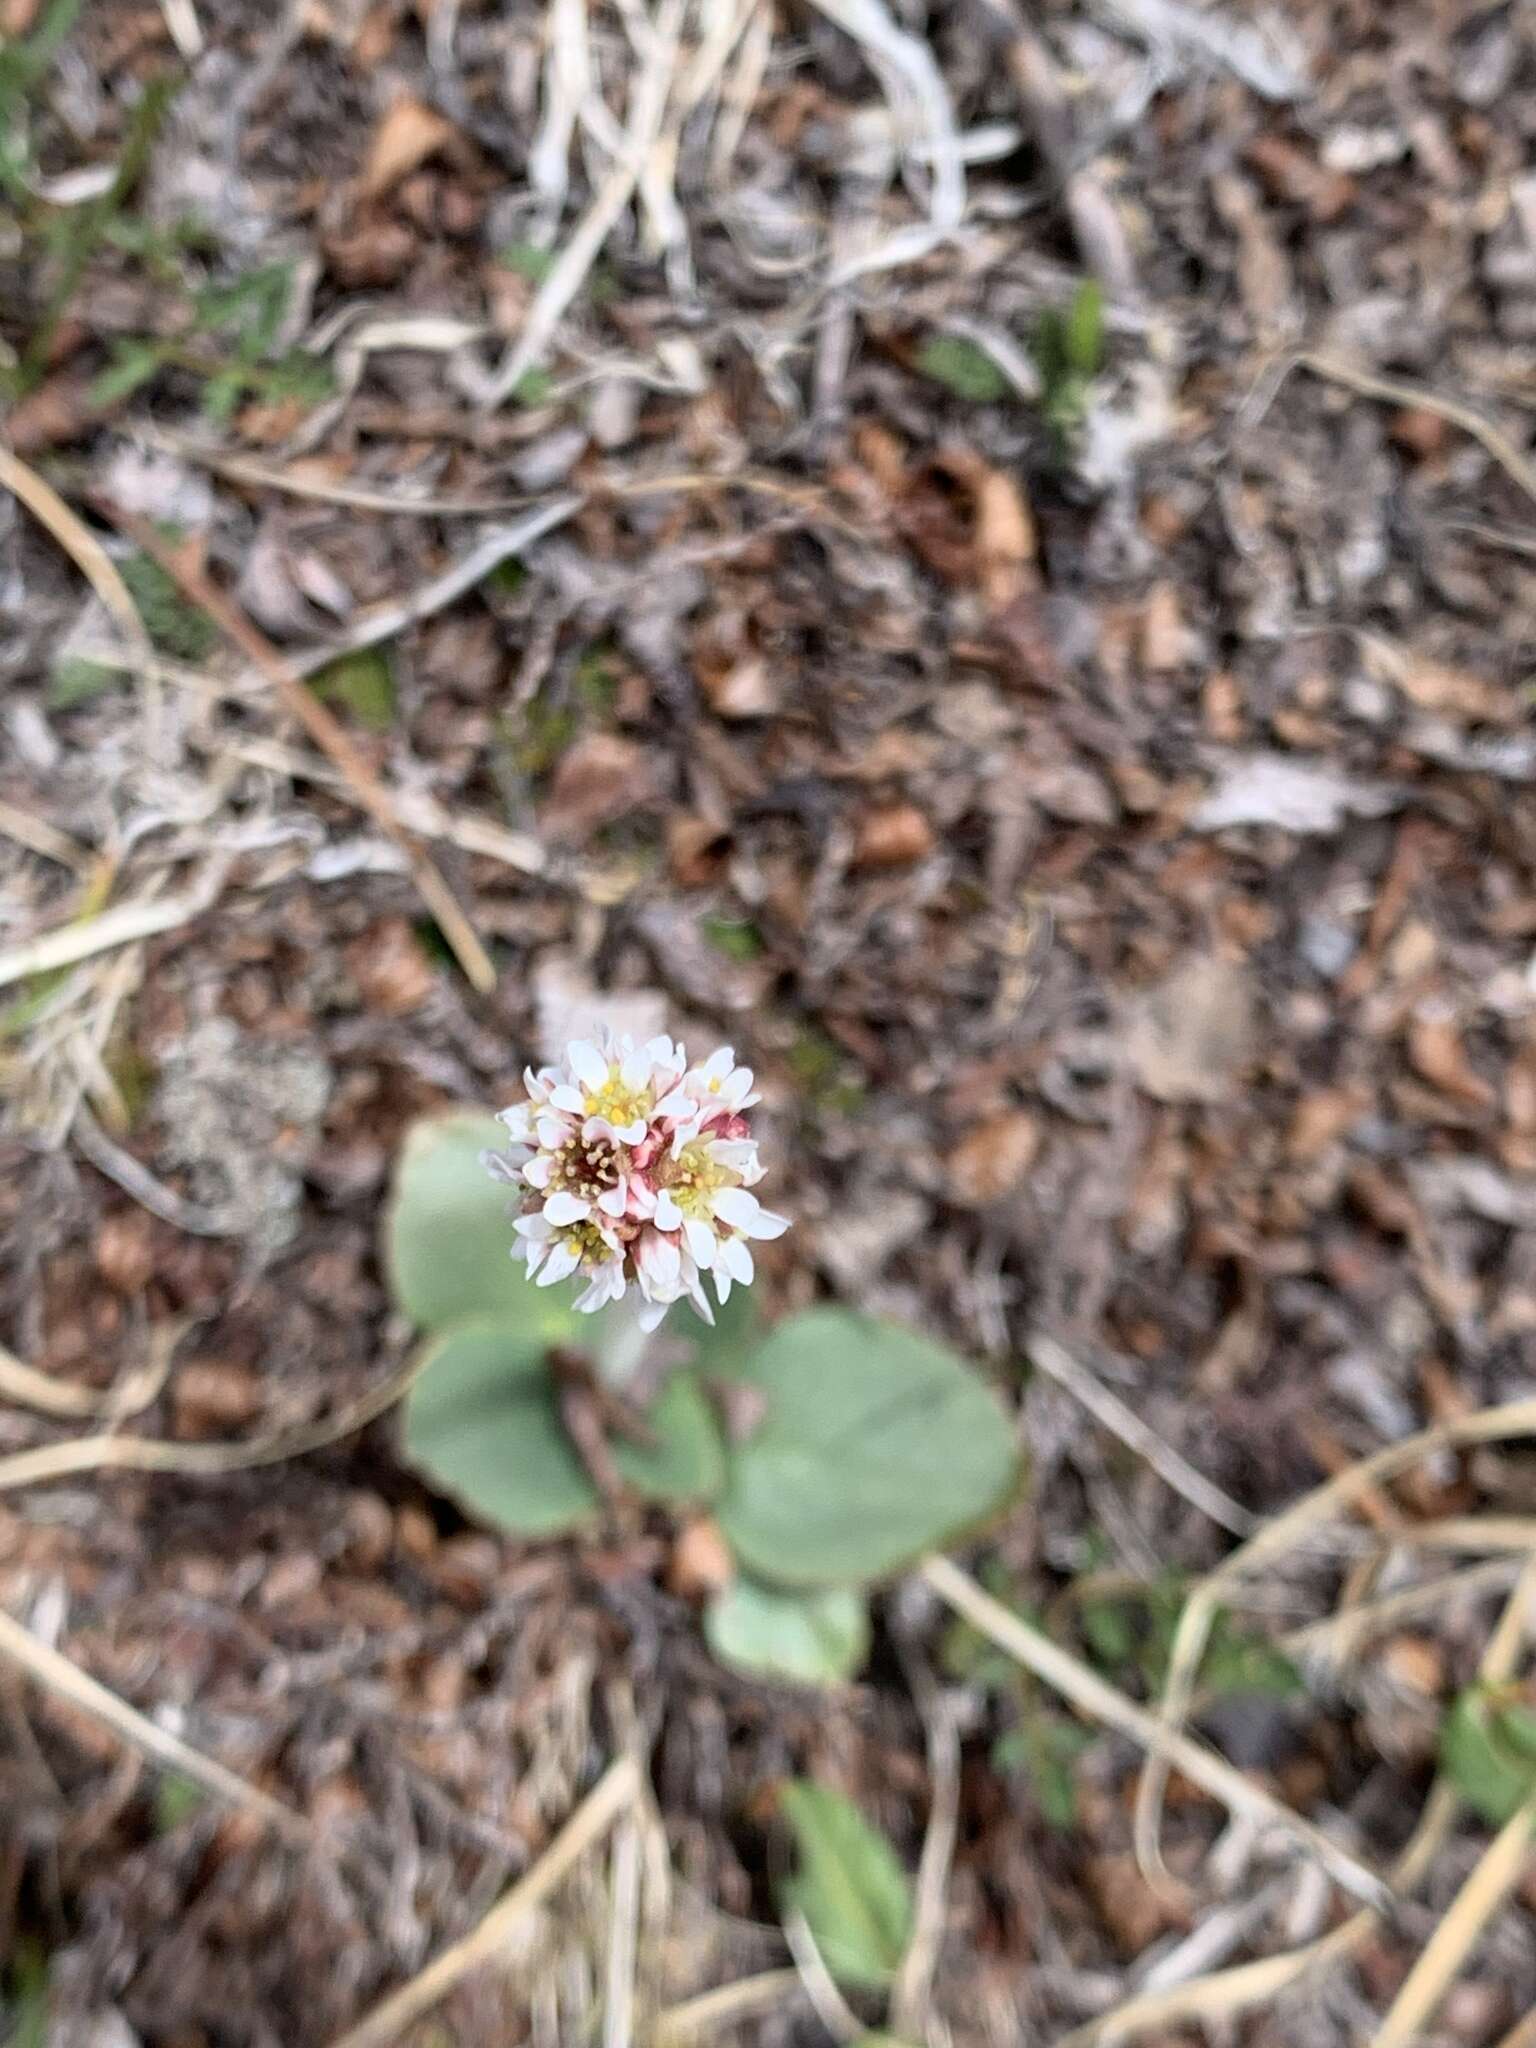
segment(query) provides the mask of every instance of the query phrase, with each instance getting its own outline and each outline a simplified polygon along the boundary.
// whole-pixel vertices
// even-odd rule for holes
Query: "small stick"
[[[1021,1619],[945,1557],[930,1554],[919,1567],[922,1576],[951,1608],[1077,1708],[1128,1736],[1167,1766],[1172,1766],[1239,1815],[1260,1826],[1278,1826],[1302,1843],[1349,1892],[1375,1905],[1386,1901],[1390,1892],[1380,1876],[1296,1812],[1244,1776],[1209,1747],[1169,1727]]]
[[[301,1815],[247,1783],[244,1779],[154,1723],[0,1609],[0,1651],[38,1683],[113,1730],[116,1734],[160,1763],[191,1778],[216,1797],[257,1816],[291,1841],[307,1847],[313,1839],[312,1827]]]
[[[531,1869],[493,1906],[478,1926],[336,2040],[331,2048],[383,2048],[434,2006],[469,1972],[502,1952],[514,1927],[535,1910],[632,1804],[638,1791],[638,1772],[633,1758],[626,1756],[614,1762]]]
[[[1077,1399],[1100,1423],[1147,1462],[1164,1483],[1232,1534],[1247,1536],[1255,1526],[1254,1516],[1198,1471],[1093,1374],[1050,1337],[1038,1332],[1026,1342],[1026,1355]]]
[[[1373,2037],[1370,2048],[1410,2048],[1423,2038],[1428,2021],[1459,1973],[1473,1945],[1519,1879],[1529,1860],[1536,1821],[1536,1796],[1528,1797],[1490,1843],[1413,1965],[1383,2023]]]
[[[315,694],[305,688],[280,653],[204,572],[167,543],[149,523],[104,503],[101,510],[169,575],[185,598],[202,608],[270,682],[286,707],[344,776],[358,801],[403,854],[418,890],[471,984],[483,994],[495,987],[497,973],[476,932],[431,859],[400,826],[392,806],[373,771],[339,720]]]

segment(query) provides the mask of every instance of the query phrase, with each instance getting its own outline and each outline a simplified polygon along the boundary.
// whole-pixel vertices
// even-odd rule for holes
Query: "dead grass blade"
[[[178,896],[124,903],[93,916],[79,918],[0,952],[0,986],[76,963],[101,952],[124,946],[188,923],[210,908],[221,888],[226,868],[216,863],[198,885]]]
[[[111,1729],[115,1734],[163,1766],[178,1771],[221,1800],[255,1816],[293,1842],[306,1846],[312,1841],[312,1827],[301,1815],[247,1783],[244,1779],[155,1724],[51,1646],[38,1639],[11,1616],[0,1609],[0,1656],[6,1657],[40,1685]]]
[[[422,897],[471,984],[484,994],[496,985],[496,970],[476,932],[433,862],[402,829],[376,775],[339,720],[302,682],[281,654],[200,568],[193,565],[144,521],[111,507],[104,510],[164,570],[185,598],[202,609],[270,681],[285,706],[346,779],[356,799],[400,850]]]
[[[97,857],[53,825],[6,801],[0,801],[0,833],[29,850],[68,868],[80,876],[86,876],[96,864]]]
[[[120,1422],[147,1407],[158,1395],[167,1378],[175,1349],[189,1325],[183,1321],[161,1326],[151,1334],[150,1355],[142,1365],[124,1374],[113,1386],[103,1391],[59,1380],[55,1376],[28,1365],[0,1345],[0,1397],[60,1419],[108,1417]]]
[[[49,483],[8,450],[0,446],[0,484],[18,498],[70,556],[124,636],[127,645],[146,657],[152,652],[148,634],[123,578],[102,545]]]
[[[1201,1660],[1222,1594],[1237,1580],[1296,1545],[1381,1482],[1438,1451],[1536,1434],[1536,1399],[1528,1399],[1438,1423],[1347,1468],[1259,1530],[1192,1589],[1178,1620],[1157,1721],[1166,1730],[1181,1728],[1189,1712]],[[1168,1773],[1167,1754],[1151,1748],[1137,1792],[1134,1835],[1138,1863],[1150,1882],[1164,1881],[1159,1844],[1162,1804]]]
[[[1299,1814],[1249,1780],[1206,1745],[1166,1725],[1022,1620],[948,1559],[933,1554],[919,1568],[924,1579],[955,1612],[1085,1714],[1126,1735],[1168,1767],[1175,1768],[1234,1812],[1259,1827],[1280,1827],[1313,1854],[1347,1891],[1376,1905],[1385,1901],[1389,1889],[1380,1876]]]
[[[487,410],[502,406],[526,373],[540,362],[559,324],[635,192],[649,156],[660,135],[678,62],[685,0],[660,0],[648,40],[649,46],[631,92],[623,149],[600,185],[587,210],[538,289],[520,335],[479,395]]]
[[[1167,1991],[1139,1994],[1063,2038],[1056,2048],[1109,2048],[1152,2029],[1172,2027],[1190,2019],[1229,2021],[1258,2004],[1270,2002],[1301,1979],[1345,1960],[1380,1930],[1380,1912],[1367,1905],[1325,1936],[1286,1953],[1229,1968]],[[1413,1832],[1389,1875],[1395,1894],[1408,1897],[1428,1874],[1454,1826],[1461,1804],[1444,1778],[1437,1779]],[[1536,1561],[1528,1560],[1479,1659],[1478,1678],[1485,1685],[1500,1684],[1512,1675],[1527,1630],[1526,1609],[1536,1592]],[[1536,2048],[1536,2043],[1519,2043],[1518,2037],[1500,2048]]]
[[[1069,1393],[1102,1425],[1145,1460],[1165,1484],[1229,1532],[1243,1537],[1253,1532],[1255,1518],[1199,1472],[1096,1377],[1051,1337],[1041,1333],[1031,1336],[1025,1347],[1026,1355]]]
[[[1527,1866],[1536,1829],[1536,1796],[1527,1798],[1489,1845],[1413,1965],[1383,2023],[1372,2039],[1371,2048],[1413,2048],[1440,2002],[1460,1972],[1475,1943]]]
[[[889,2026],[896,2038],[912,2041],[928,2040],[932,1988],[944,1937],[950,1876],[958,1830],[960,1791],[960,1745],[955,1707],[930,1679],[916,1694],[925,1723],[930,1794],[929,1814],[915,1882],[911,1935],[891,1992]]]
[[[477,1927],[335,2041],[331,2048],[384,2048],[433,2007],[471,1971],[495,1959],[515,1927],[541,1905],[626,1810],[634,1805],[640,1779],[634,1759],[626,1755],[612,1764],[530,1870],[494,1905]]]
[[[728,2026],[770,2010],[804,1993],[799,1972],[791,1968],[766,1972],[723,1986],[667,2008],[656,2017],[650,2033],[650,2048],[680,2048],[699,2040],[717,2040]]]
[[[0,1492],[96,1470],[127,1470],[207,1476],[257,1468],[312,1453],[357,1431],[399,1401],[417,1374],[426,1354],[424,1348],[377,1386],[335,1416],[245,1443],[183,1443],[110,1435],[94,1435],[11,1454],[0,1460]]]
[[[1474,408],[1462,401],[1441,396],[1429,387],[1381,375],[1343,359],[1302,350],[1282,358],[1274,365],[1265,398],[1265,410],[1291,371],[1302,368],[1321,379],[1393,405],[1424,410],[1438,416],[1475,438],[1529,499],[1536,503],[1536,467],[1501,430]]]

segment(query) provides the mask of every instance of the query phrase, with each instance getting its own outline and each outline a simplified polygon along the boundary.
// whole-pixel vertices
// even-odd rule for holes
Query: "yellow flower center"
[[[626,1088],[615,1070],[600,1090],[584,1092],[585,1111],[588,1116],[600,1116],[617,1128],[648,1117],[652,1102],[650,1090],[634,1090]]]
[[[739,1183],[740,1177],[710,1157],[706,1143],[699,1142],[684,1147],[676,1161],[666,1161],[657,1179],[667,1186],[678,1207],[685,1216],[707,1219],[711,1208],[712,1198],[721,1188]]]

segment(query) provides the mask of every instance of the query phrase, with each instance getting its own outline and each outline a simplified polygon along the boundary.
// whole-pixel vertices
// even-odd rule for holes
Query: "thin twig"
[[[359,1430],[395,1404],[408,1389],[429,1353],[426,1346],[376,1387],[331,1417],[244,1443],[186,1443],[111,1435],[94,1435],[22,1451],[0,1459],[0,1492],[96,1470],[130,1470],[206,1476],[253,1469],[307,1455]]]
[[[8,802],[0,800],[0,832],[22,846],[81,875],[87,874],[97,863],[98,857],[51,824]]]
[[[632,2048],[641,1892],[641,1831],[633,1810],[621,1818],[615,1830],[610,1865],[609,1930],[601,2040],[603,2048]]]
[[[38,1683],[113,1730],[123,1740],[160,1763],[191,1778],[216,1797],[261,1819],[289,1840],[306,1846],[312,1839],[312,1826],[298,1813],[247,1783],[244,1779],[154,1723],[51,1646],[41,1641],[9,1614],[0,1609],[0,1651]]]
[[[199,606],[270,681],[283,703],[349,783],[356,798],[401,851],[421,895],[471,984],[483,994],[496,986],[496,970],[474,928],[429,856],[401,829],[371,767],[342,724],[317,695],[306,688],[288,662],[202,570],[165,542],[149,523],[114,508],[107,508],[117,524],[163,569],[186,599]]]
[[[1384,1901],[1388,1888],[1380,1876],[1283,1802],[1250,1781],[1206,1745],[1172,1729],[1026,1623],[945,1557],[931,1554],[919,1567],[922,1576],[947,1604],[992,1641],[1083,1712],[1127,1736],[1227,1806],[1231,1811],[1261,1827],[1280,1827],[1309,1850],[1349,1892],[1372,1903]]]
[[[110,1388],[99,1390],[60,1380],[23,1362],[0,1345],[0,1397],[59,1419],[109,1418],[118,1423],[141,1411],[157,1397],[168,1376],[174,1350],[190,1324],[181,1321],[159,1325],[151,1334],[148,1359],[123,1374]]]
[[[40,475],[0,445],[0,486],[11,491],[69,554],[124,637],[127,646],[146,660],[152,651],[149,635],[125,582],[103,546],[72,509]]]
[[[96,954],[174,929],[202,915],[215,901],[226,872],[223,863],[213,864],[202,882],[180,896],[123,903],[96,916],[77,919],[0,952],[0,986],[70,965]]]
[[[893,1986],[889,2025],[899,2040],[920,2041],[928,2038],[928,2017],[933,1984],[945,1933],[950,1874],[957,1835],[960,1791],[960,1753],[955,1707],[928,1678],[927,1686],[915,1691],[926,1726],[930,1806],[916,1877],[911,1935]]]
[[[813,1932],[803,1914],[797,1908],[784,1917],[784,1935],[805,1993],[823,2027],[838,2043],[850,2043],[860,2038],[865,2031],[842,1995],[821,1953]]]
[[[1414,1963],[1384,2021],[1372,2039],[1371,2048],[1413,2048],[1445,1994],[1461,1970],[1472,1947],[1520,1877],[1529,1860],[1536,1821],[1536,1793],[1527,1798],[1490,1843]]]
[[[1441,1422],[1379,1452],[1336,1475],[1262,1528],[1192,1589],[1180,1614],[1156,1720],[1167,1730],[1183,1727],[1213,1620],[1225,1590],[1239,1578],[1286,1551],[1377,1484],[1440,1450],[1536,1434],[1536,1399],[1527,1399]],[[1139,1865],[1151,1881],[1162,1876],[1159,1843],[1162,1803],[1168,1772],[1164,1753],[1151,1749],[1138,1787],[1133,1833]]]
[[[484,387],[482,401],[487,409],[497,408],[507,400],[525,374],[539,363],[564,315],[634,193],[662,126],[677,62],[684,9],[683,0],[660,0],[652,30],[650,50],[632,88],[623,152],[612,167],[536,293],[519,336]]]
[[[706,1992],[661,2011],[653,2022],[649,2048],[682,2048],[698,2039],[717,2040],[728,2025],[781,2005],[787,1998],[803,1995],[803,1982],[797,1969],[782,1969],[762,1973]]]
[[[434,2006],[470,1972],[502,1953],[514,1928],[544,1901],[634,1801],[639,1776],[633,1758],[626,1755],[614,1762],[529,1871],[494,1905],[477,1927],[335,2041],[331,2048],[383,2048]]]
[[[1077,1399],[1103,1426],[1139,1455],[1168,1486],[1232,1534],[1247,1536],[1255,1527],[1255,1517],[1206,1478],[1125,1403],[1051,1337],[1037,1332],[1026,1342],[1026,1355]]]
[[[1286,1988],[1345,1961],[1380,1931],[1381,1917],[1376,1909],[1365,1906],[1329,1933],[1292,1951],[1216,1972],[1195,1982],[1160,1992],[1142,1992],[1064,2037],[1056,2048],[1111,2048],[1155,2027],[1168,2028],[1189,2019],[1229,2021],[1257,2004],[1271,2004]],[[1389,1875],[1396,1894],[1411,1896],[1434,1866],[1460,1812],[1460,1802],[1444,1777],[1437,1779],[1416,1826]],[[1500,1685],[1512,1675],[1527,1628],[1527,1609],[1536,1591],[1536,1560],[1529,1559],[1479,1660],[1478,1679],[1484,1685]]]
[[[1426,386],[1378,374],[1346,360],[1308,351],[1299,351],[1279,359],[1265,375],[1274,377],[1265,397],[1268,405],[1292,370],[1303,369],[1320,378],[1387,403],[1427,411],[1462,429],[1478,441],[1527,496],[1536,502],[1536,467],[1499,428],[1467,403],[1442,396]]]

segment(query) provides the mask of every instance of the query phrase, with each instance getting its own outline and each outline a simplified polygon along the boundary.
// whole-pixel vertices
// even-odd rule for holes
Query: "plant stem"
[[[613,1309],[596,1354],[597,1377],[609,1390],[620,1391],[629,1388],[639,1377],[654,1332],[648,1332],[641,1328],[637,1311],[626,1301]]]

